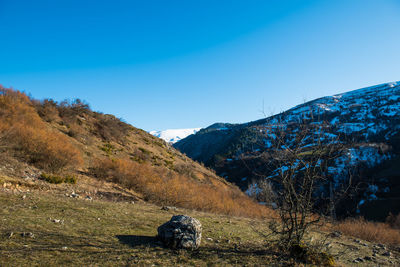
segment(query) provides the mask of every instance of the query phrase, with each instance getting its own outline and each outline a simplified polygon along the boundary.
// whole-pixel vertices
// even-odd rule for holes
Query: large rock
[[[171,220],[158,227],[158,237],[163,243],[166,246],[173,249],[196,249],[200,246],[201,240],[202,229],[201,224],[197,219],[184,215],[175,215],[177,216],[172,216]]]

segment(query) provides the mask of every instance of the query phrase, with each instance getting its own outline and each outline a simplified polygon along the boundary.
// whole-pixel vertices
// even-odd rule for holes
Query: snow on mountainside
[[[276,175],[278,169],[268,169],[261,160],[262,156],[277,149],[274,131],[278,130],[285,133],[285,145],[290,146],[298,145],[296,138],[300,125],[305,124],[313,133],[302,141],[301,148],[309,152],[320,141],[326,144],[334,140],[343,145],[347,149],[345,155],[337,160],[329,167],[330,173],[334,178],[335,182],[334,186],[339,186],[347,180],[348,168],[355,170],[360,174],[365,191],[360,190],[359,201],[353,211],[362,212],[365,217],[372,208],[376,217],[383,218],[389,211],[397,214],[400,210],[400,201],[393,200],[400,192],[400,82],[392,82],[320,98],[297,106],[279,114],[253,122],[235,125],[227,125],[223,128],[211,127],[206,128],[176,143],[174,147],[194,159],[202,162],[215,169],[217,173],[246,190],[252,182],[262,179],[259,174],[263,173],[267,178]],[[367,188],[377,188],[374,192]]]
[[[321,125],[327,123],[329,127],[325,127],[323,135],[327,140],[342,139],[341,142],[347,142],[351,138],[354,142],[362,145],[351,148],[357,152],[368,148],[375,151],[370,156],[362,160],[372,168],[381,162],[380,158],[385,159],[390,158],[390,155],[385,155],[379,152],[377,143],[386,142],[393,136],[399,133],[400,125],[400,82],[394,82],[352,91],[345,93],[327,97],[320,98],[298,106],[280,114],[266,119],[262,124],[257,126],[267,130],[273,128],[277,125],[287,132],[288,129],[288,137],[290,137],[297,124],[305,119],[309,121],[308,123]],[[308,140],[303,146],[313,146],[314,140]],[[268,136],[265,141],[267,147],[273,140]]]
[[[358,141],[369,142],[377,138],[380,139],[382,134],[386,141],[399,132],[400,128],[400,82],[393,82],[356,90],[332,96],[323,97],[297,106],[282,113],[263,119],[243,124],[221,124],[225,127],[208,127],[203,129],[196,134],[178,142],[174,146],[195,159],[208,163],[213,159],[210,157],[205,158],[204,154],[210,155],[210,149],[212,149],[222,140],[233,139],[229,142],[242,142],[239,137],[241,132],[245,129],[258,131],[260,127],[268,128],[283,127],[283,130],[294,127],[305,119],[312,122],[314,124],[329,123],[330,127],[326,129],[324,134],[331,139],[341,136],[348,136],[357,137]],[[268,136],[264,142],[267,149],[271,147],[271,143]],[[236,151],[236,155],[241,154],[243,151]],[[221,151],[214,151],[219,154],[227,152]],[[201,146],[204,142],[204,152]],[[223,150],[223,148],[218,147],[218,149]],[[192,150],[196,152],[194,156]]]
[[[310,102],[303,104],[284,112],[282,116],[275,116],[266,123],[271,124],[277,123],[277,119],[283,119],[288,124],[298,122],[300,117],[309,116],[328,118],[330,119],[330,124],[337,127],[337,132],[345,134],[355,133],[359,133],[364,136],[367,141],[370,137],[384,131],[386,132],[386,138],[398,131],[397,127],[390,129],[388,124],[397,116],[400,115],[400,82],[393,82],[366,88],[360,89],[337,95],[320,98]]]
[[[150,131],[150,135],[151,134],[166,141],[167,142],[171,143],[175,143],[185,138],[190,135],[194,134],[200,130],[202,128],[190,128],[188,129],[170,129],[162,131]]]

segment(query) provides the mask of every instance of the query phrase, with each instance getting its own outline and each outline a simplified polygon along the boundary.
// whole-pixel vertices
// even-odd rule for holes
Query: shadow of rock
[[[117,235],[116,237],[118,238],[121,243],[126,244],[132,247],[142,246],[157,247],[162,247],[162,245],[155,236],[147,236],[129,235]]]

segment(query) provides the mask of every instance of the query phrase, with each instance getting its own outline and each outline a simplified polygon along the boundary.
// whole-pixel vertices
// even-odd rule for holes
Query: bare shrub
[[[113,141],[123,144],[126,136],[131,128],[131,126],[123,122],[119,119],[112,115],[96,113],[95,115],[97,120],[94,124],[93,134],[95,134],[102,138],[106,142]]]
[[[80,99],[75,99],[71,101],[69,100],[65,100],[61,102],[57,105],[57,108],[59,112],[60,117],[62,117],[64,121],[68,123],[68,124],[72,124],[77,122],[77,116],[84,116],[84,114],[91,113],[89,105],[84,101]]]
[[[269,122],[254,129],[263,136],[259,147],[267,147],[257,156],[259,161],[263,163],[262,167],[253,171],[254,175],[258,176],[257,185],[249,188],[254,191],[258,200],[264,199],[268,203],[274,203],[280,218],[267,222],[272,233],[267,237],[275,237],[268,242],[274,242],[289,255],[304,263],[333,264],[333,258],[321,250],[316,249],[309,241],[304,238],[312,225],[322,225],[324,216],[328,214],[335,219],[335,206],[351,185],[351,179],[343,181],[343,185],[333,186],[335,174],[330,167],[334,164],[337,159],[342,157],[346,149],[337,136],[327,134],[330,124],[305,113],[299,117],[297,122],[289,122],[282,121],[280,116],[275,117]],[[348,173],[345,167],[342,171]]]
[[[84,142],[86,139],[86,133],[85,131],[80,125],[76,124],[71,124],[67,126],[68,130],[67,135],[74,138],[79,141]]]
[[[174,164],[174,171],[175,171],[180,174],[187,177],[191,177],[193,178],[195,177],[194,170],[194,166],[189,164],[190,163],[183,162],[181,163]]]
[[[45,99],[41,101],[34,101],[35,107],[40,117],[44,119],[45,121],[50,122],[54,121],[59,120],[59,112],[57,106],[57,102],[52,99]]]
[[[18,123],[13,125],[7,137],[7,140],[12,140],[14,149],[20,157],[40,168],[53,172],[57,172],[69,166],[73,167],[82,163],[82,159],[79,150],[72,145],[67,138],[61,134],[45,128],[35,128],[22,124]]]
[[[303,122],[296,125],[296,130],[288,137],[283,126],[267,129],[269,136],[273,136],[273,144],[274,150],[271,151],[268,159],[268,163],[274,170],[273,175],[269,177],[270,182],[276,187],[278,208],[280,217],[280,222],[271,224],[271,230],[280,236],[280,241],[284,247],[290,249],[294,246],[299,246],[303,241],[304,236],[310,226],[319,222],[320,217],[315,215],[319,214],[316,208],[316,201],[321,198],[322,189],[329,182],[328,165],[340,154],[340,150],[334,141],[323,139],[322,134],[322,125],[316,126]],[[312,140],[312,146],[308,146],[304,148],[307,140]]]

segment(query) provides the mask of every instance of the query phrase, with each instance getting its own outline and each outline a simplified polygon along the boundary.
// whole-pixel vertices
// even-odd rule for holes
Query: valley
[[[169,143],[110,115],[92,111],[87,103],[81,100],[57,102],[50,99],[37,100],[18,91],[2,87],[0,97],[1,146],[0,151],[0,208],[1,221],[0,262],[1,266],[70,265],[116,266],[157,265],[164,266],[189,265],[193,266],[228,265],[298,266],[304,263],[345,266],[360,263],[367,266],[398,264],[400,236],[396,215],[386,223],[373,222],[351,216],[337,222],[323,216],[320,223],[310,226],[304,236],[306,254],[294,255],[283,247],[271,226],[279,221],[279,209],[266,203],[258,203],[244,192],[249,185],[250,170],[267,171],[258,155],[270,148],[268,140],[272,135],[265,135],[278,118],[286,131],[294,130],[293,114],[301,107],[273,117],[242,125],[217,123],[175,143],[176,149]],[[382,121],[393,125],[381,126],[384,132],[377,131],[372,135],[368,129],[360,127],[353,135],[363,139],[345,146],[353,156],[373,163],[365,163],[369,170],[396,179],[397,165],[395,119],[390,119],[387,110],[398,111],[387,106],[382,112],[388,119]],[[158,226],[178,213],[193,216],[200,221],[204,228],[202,244],[198,250],[173,250],[166,248],[156,238]],[[377,189],[368,185],[370,195],[363,194],[369,203],[362,208],[370,208],[373,193],[382,201],[381,184]],[[302,144],[300,155],[310,155],[311,144]],[[396,194],[397,186],[394,181],[386,195]],[[335,127],[338,131],[322,133],[331,136],[342,131],[339,123]],[[195,147],[187,153],[193,160],[186,156],[183,148]],[[393,87],[392,95],[397,95],[397,85]],[[353,109],[350,118],[361,111]],[[396,210],[396,201],[388,210]],[[340,121],[341,115],[330,120]],[[274,173],[274,169],[269,169],[270,175]],[[286,135],[289,143],[291,135]],[[336,165],[334,173],[339,172]]]

